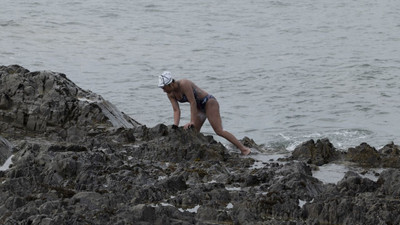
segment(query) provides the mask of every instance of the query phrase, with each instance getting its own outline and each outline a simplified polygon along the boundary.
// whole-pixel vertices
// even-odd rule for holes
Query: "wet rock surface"
[[[306,160],[310,164],[314,164],[320,166],[336,160],[340,157],[340,152],[336,150],[334,146],[330,143],[328,139],[322,139],[315,142],[314,140],[310,140],[296,147],[292,154],[291,159],[294,160]]]
[[[396,224],[400,224],[399,185],[400,173],[398,169],[399,148],[392,143],[378,151],[364,143],[347,151],[336,150],[329,140],[311,140],[299,145],[290,157],[282,161],[259,162],[255,158],[239,156],[239,151],[231,152],[210,136],[161,124],[152,128],[142,125],[120,112],[116,108],[96,94],[81,89],[63,75],[49,71],[31,72],[19,66],[1,66],[0,74],[0,166],[12,155],[12,165],[0,172],[0,224]],[[320,166],[338,161],[350,163],[368,168],[377,167],[388,167],[373,181],[350,170],[337,184],[327,184],[313,177],[313,170]],[[254,148],[262,148],[246,137],[242,142]]]

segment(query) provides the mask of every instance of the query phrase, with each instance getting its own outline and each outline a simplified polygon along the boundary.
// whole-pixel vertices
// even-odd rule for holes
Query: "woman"
[[[184,125],[184,130],[193,127],[199,132],[204,123],[207,117],[216,134],[223,137],[239,148],[242,154],[246,155],[250,154],[251,150],[240,143],[234,135],[223,129],[219,109],[219,105],[215,97],[201,89],[192,82],[186,79],[175,81],[172,77],[170,72],[166,71],[160,75],[158,86],[165,91],[172,105],[174,116],[174,125],[179,126],[181,110],[178,103],[189,102],[190,104],[190,109],[191,113],[190,122]]]

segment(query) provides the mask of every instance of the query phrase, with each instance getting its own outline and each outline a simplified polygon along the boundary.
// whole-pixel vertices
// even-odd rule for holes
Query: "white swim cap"
[[[168,84],[172,83],[173,79],[170,72],[168,71],[164,71],[159,77],[159,82],[158,87],[162,88],[166,85],[170,85]]]

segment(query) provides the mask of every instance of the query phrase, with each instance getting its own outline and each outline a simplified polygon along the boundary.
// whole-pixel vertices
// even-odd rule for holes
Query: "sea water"
[[[400,125],[400,82],[398,77],[400,73],[400,2],[393,0],[369,0],[359,1],[337,0],[303,0],[299,1],[279,0],[164,1],[82,0],[63,1],[57,0],[2,0],[0,10],[0,65],[19,64],[32,71],[49,70],[65,73],[67,77],[84,89],[89,89],[101,95],[134,119],[150,127],[160,123],[173,124],[172,108],[164,93],[157,87],[158,75],[164,70],[172,71],[176,79],[188,78],[218,99],[224,128],[240,138],[247,136],[271,149],[293,150],[295,146],[310,139],[328,138],[338,148],[346,149],[366,142],[378,148],[392,141],[399,144]],[[190,119],[190,111],[187,103],[181,106],[182,112],[181,126]],[[208,133],[214,133],[207,121],[202,131]]]

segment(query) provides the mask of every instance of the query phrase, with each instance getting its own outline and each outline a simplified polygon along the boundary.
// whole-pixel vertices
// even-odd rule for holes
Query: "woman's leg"
[[[239,148],[243,155],[247,155],[250,154],[251,150],[240,143],[234,135],[229,132],[224,130],[222,126],[222,121],[220,116],[219,105],[219,104],[216,99],[212,98],[207,101],[206,106],[206,114],[209,121],[216,134],[223,137],[229,141],[233,144],[238,148]]]
[[[206,119],[206,115],[202,112],[198,112],[198,116],[197,114],[196,119],[194,122],[194,127],[199,133]]]

